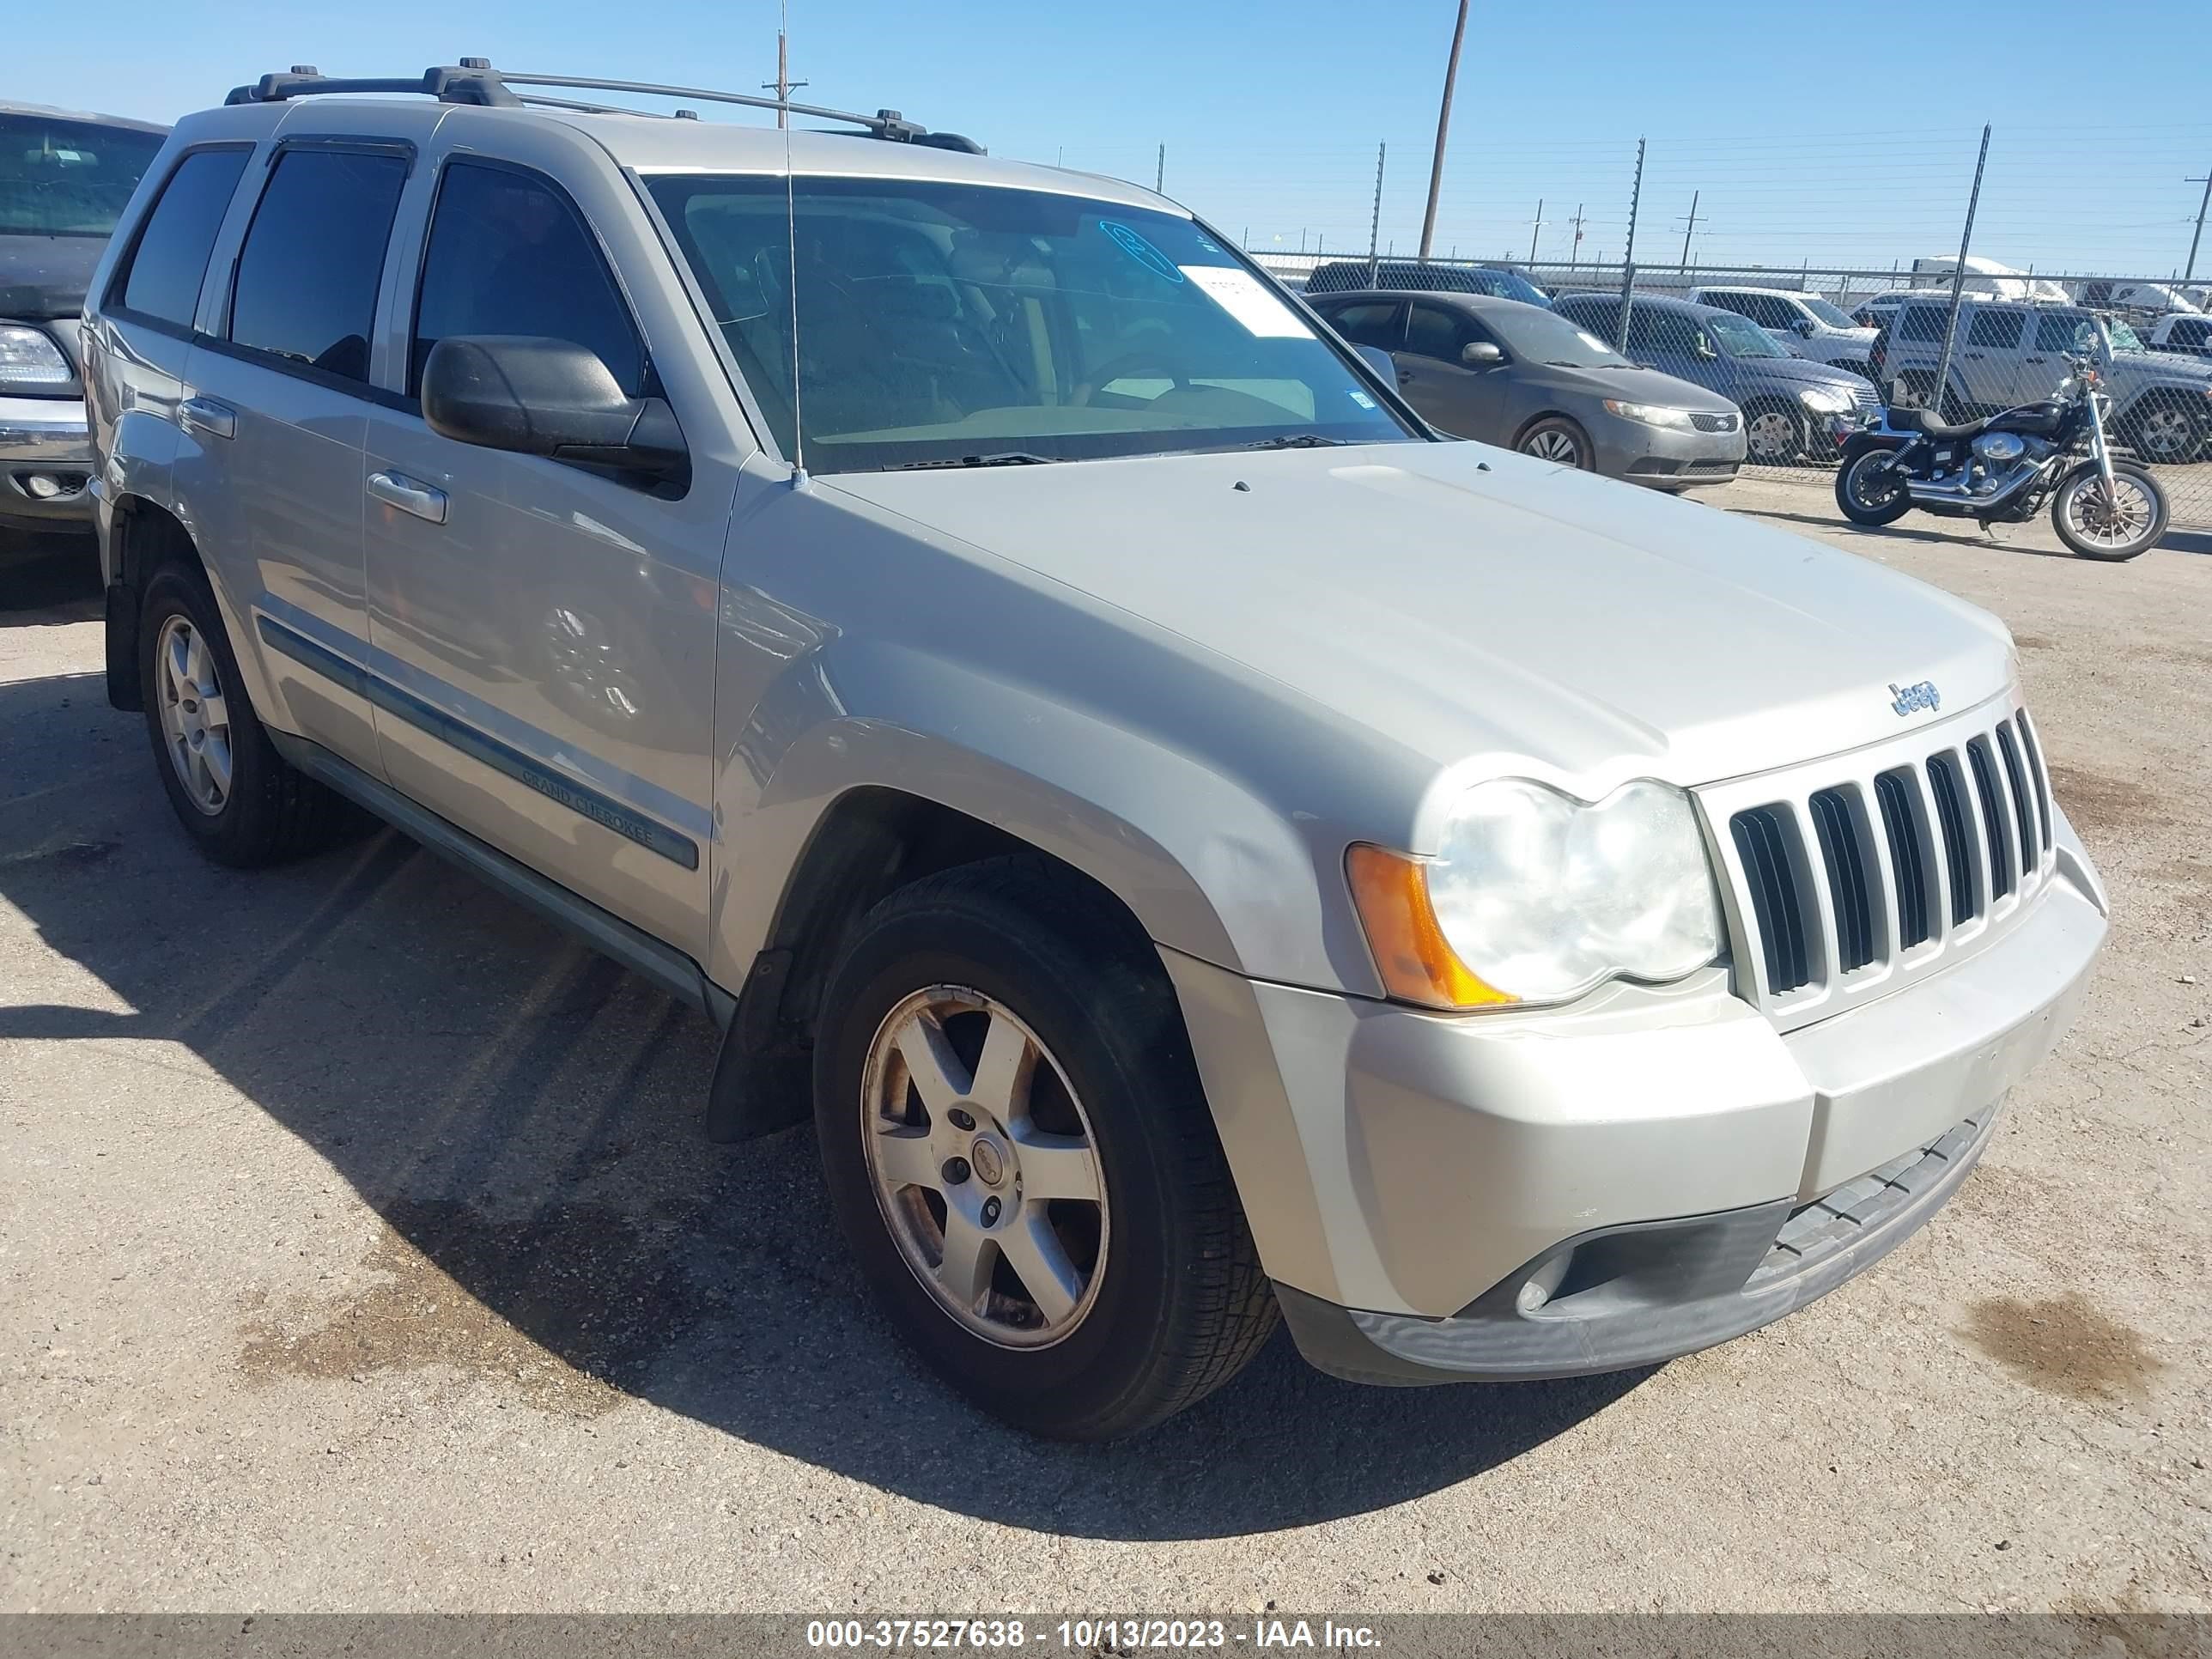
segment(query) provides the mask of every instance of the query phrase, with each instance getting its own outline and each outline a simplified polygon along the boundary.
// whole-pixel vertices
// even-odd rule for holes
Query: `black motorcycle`
[[[2107,442],[2099,373],[2092,359],[2069,357],[2071,372],[2052,398],[1962,424],[1945,424],[1920,410],[1889,408],[1881,426],[1853,436],[1845,447],[1834,489],[1839,507],[1855,523],[1873,526],[1889,524],[1916,507],[1944,516],[1974,518],[1984,525],[2029,520],[2050,501],[2054,530],[2069,550],[2085,558],[2116,562],[2135,558],[2159,542],[2168,524],[2168,507],[2162,487],[2143,466],[2112,459]]]

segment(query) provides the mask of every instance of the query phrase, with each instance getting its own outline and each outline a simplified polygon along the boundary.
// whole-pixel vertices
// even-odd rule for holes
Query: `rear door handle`
[[[195,397],[184,401],[180,406],[180,423],[184,429],[227,440],[234,439],[235,431],[235,414],[229,407],[210,399]]]
[[[379,471],[370,474],[365,484],[368,495],[432,524],[443,525],[447,520],[447,496],[441,490],[391,471]]]

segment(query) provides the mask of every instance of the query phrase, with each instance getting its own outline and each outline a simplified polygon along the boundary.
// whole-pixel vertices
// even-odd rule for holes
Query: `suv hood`
[[[816,487],[898,515],[1073,588],[1240,665],[1437,763],[1528,768],[1599,793],[1635,775],[1692,785],[1771,769],[1887,738],[1929,713],[1897,714],[1890,685],[1932,681],[1948,713],[2005,691],[2014,674],[2009,636],[1995,617],[1879,564],[1728,514],[1474,442],[1410,443],[817,477]]]
[[[1849,390],[1854,383],[1863,383],[1863,377],[1820,360],[1792,356],[1781,358],[1735,358],[1739,373],[1753,377],[1762,377],[1773,380],[1841,387]],[[1874,331],[1869,331],[1869,342]]]
[[[2115,374],[2155,378],[2166,381],[2192,382],[2212,386],[2212,364],[2178,351],[2112,352],[2110,365]]]
[[[106,236],[0,235],[0,317],[34,322],[75,317],[80,312],[92,276],[108,244]]]

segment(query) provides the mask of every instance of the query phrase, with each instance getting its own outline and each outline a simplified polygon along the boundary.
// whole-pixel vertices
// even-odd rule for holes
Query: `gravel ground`
[[[2212,1609],[2208,1160],[2212,863],[2212,536],[2182,534],[2136,564],[2108,568],[2061,556],[2041,526],[1993,544],[1917,519],[1879,535],[1840,527],[1824,490],[1742,481],[1716,500],[1942,584],[2011,623],[2059,793],[2111,884],[2118,925],[2079,1028],[2016,1094],[1989,1158],[1947,1212],[1875,1271],[1771,1329],[1650,1372],[1553,1384],[1369,1392],[1311,1374],[1279,1340],[1231,1391],[1135,1444],[1078,1450],[1025,1442],[972,1413],[911,1365],[866,1308],[832,1231],[805,1133],[733,1151],[707,1145],[697,1123],[713,1048],[704,1021],[389,833],[282,872],[243,877],[198,861],[170,822],[137,720],[105,706],[97,595],[69,557],[1,579],[0,806],[0,1609],[658,1609],[1139,1611],[1564,1609]]]

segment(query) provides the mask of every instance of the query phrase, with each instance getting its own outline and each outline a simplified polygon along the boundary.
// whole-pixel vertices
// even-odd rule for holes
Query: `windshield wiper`
[[[887,470],[896,471],[1052,464],[1065,459],[1028,452],[1005,452],[986,454],[975,454],[942,459],[916,461],[896,465]]]
[[[1313,433],[1297,433],[1280,435],[1243,445],[1241,448],[1248,450],[1263,450],[1345,446],[1349,441]]]

